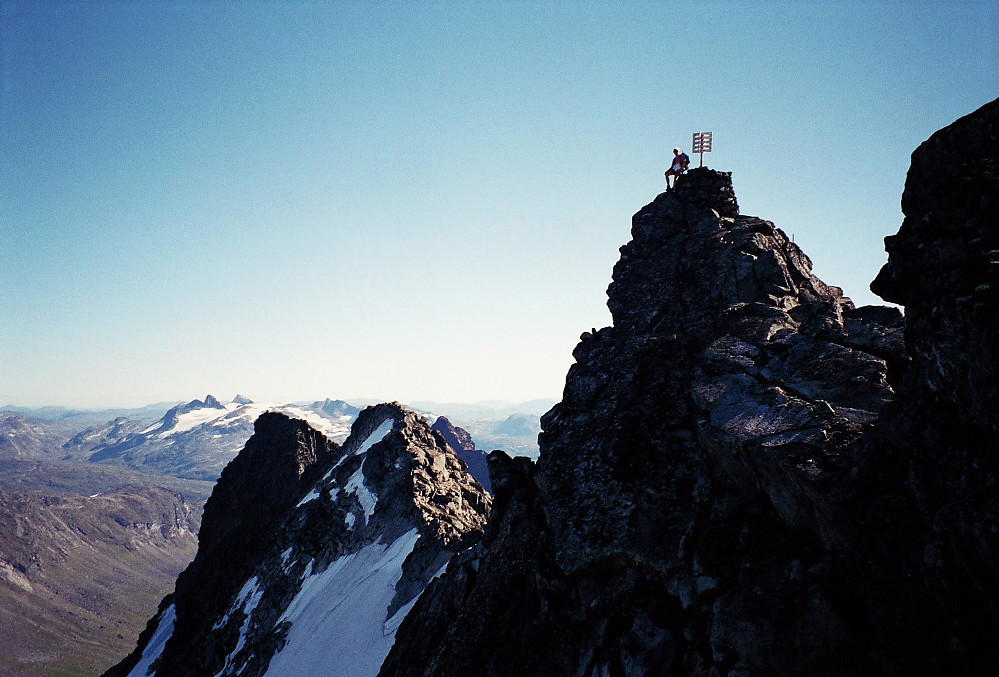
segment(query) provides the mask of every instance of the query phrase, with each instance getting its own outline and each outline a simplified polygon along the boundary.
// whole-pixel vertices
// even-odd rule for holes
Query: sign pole
[[[712,132],[697,132],[693,134],[692,143],[692,152],[700,154],[700,167],[703,167],[703,156],[705,152],[710,152],[712,149]]]

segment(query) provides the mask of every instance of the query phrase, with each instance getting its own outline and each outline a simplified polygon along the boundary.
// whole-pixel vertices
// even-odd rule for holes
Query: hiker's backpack
[[[679,157],[681,161],[681,170],[686,171],[689,165],[689,158],[686,153],[681,152]]]

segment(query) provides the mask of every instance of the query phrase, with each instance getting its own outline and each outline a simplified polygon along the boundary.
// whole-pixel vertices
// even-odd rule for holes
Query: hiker
[[[667,186],[667,190],[671,190],[670,181],[670,175],[674,177],[673,187],[675,187],[676,177],[686,171],[689,163],[689,157],[678,148],[673,148],[674,158],[670,169],[665,172],[665,177]]]

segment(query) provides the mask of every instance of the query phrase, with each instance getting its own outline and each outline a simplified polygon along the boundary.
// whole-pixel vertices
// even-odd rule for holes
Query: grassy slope
[[[98,497],[44,495],[36,492],[0,492],[0,674],[7,676],[36,675],[98,675],[132,650],[137,636],[163,596],[171,591],[177,575],[195,555],[201,503],[189,505],[173,492],[150,486],[131,486]]]
[[[67,462],[32,459],[16,459],[0,457],[0,489],[15,491],[37,491],[52,495],[73,495],[86,496],[113,491],[125,485],[144,485],[164,487],[180,494],[190,503],[204,502],[212,492],[215,482],[185,479],[162,475],[152,475],[121,467],[93,463]]]

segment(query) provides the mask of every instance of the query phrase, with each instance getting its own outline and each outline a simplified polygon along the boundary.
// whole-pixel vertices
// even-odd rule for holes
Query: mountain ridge
[[[342,630],[357,641],[326,638],[347,653],[328,657],[349,673],[365,665],[368,672],[376,669],[389,648],[395,626],[427,584],[453,556],[479,539],[492,501],[454,451],[421,416],[391,402],[367,408],[359,414],[342,446],[330,441],[304,423],[274,412],[261,416],[246,447],[226,469],[206,507],[198,556],[178,580],[175,594],[163,600],[159,614],[150,621],[135,652],[106,675],[141,674],[149,666],[170,675],[296,673],[315,651],[325,651],[328,644],[309,639],[314,632],[328,636],[329,625],[311,622],[317,600],[338,600],[333,608],[353,609],[364,618],[343,618]]]
[[[129,659],[107,674],[297,674],[310,671],[416,677],[664,675],[845,675],[980,674],[994,667],[994,639],[999,631],[999,461],[992,452],[998,439],[999,287],[999,99],[934,135],[914,152],[903,198],[904,223],[885,243],[890,258],[871,288],[906,304],[906,315],[886,306],[857,307],[840,290],[816,277],[806,254],[771,222],[740,213],[730,173],[694,168],[637,213],[607,291],[613,326],[581,334],[560,401],[541,417],[538,461],[494,451],[487,457],[494,495],[490,501],[442,434],[394,403],[366,409],[318,482],[288,488],[278,501],[298,500],[266,547],[223,585],[189,642],[176,633],[186,615],[166,599]],[[295,455],[302,438],[285,438],[274,453]]]
[[[809,258],[769,221],[740,215],[728,174],[695,168],[638,213],[607,293],[614,326],[581,335],[562,401],[543,417],[539,463],[521,468],[499,453],[489,461],[516,481],[497,481],[492,523],[519,526],[489,530],[479,552],[461,557],[426,591],[400,628],[381,675],[660,675],[839,675],[980,674],[993,666],[992,640],[999,629],[997,534],[996,399],[999,301],[999,104],[997,100],[939,132],[914,152],[903,198],[904,220],[898,234],[885,239],[890,259],[871,287],[907,309],[854,305],[840,290],[813,277]],[[514,591],[535,603],[513,610],[502,605]]]

